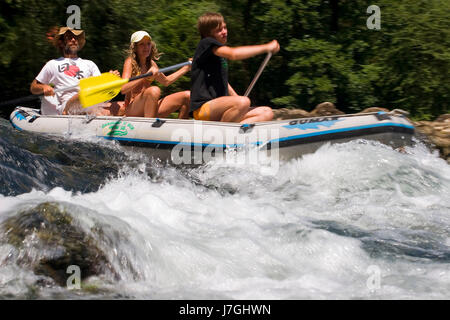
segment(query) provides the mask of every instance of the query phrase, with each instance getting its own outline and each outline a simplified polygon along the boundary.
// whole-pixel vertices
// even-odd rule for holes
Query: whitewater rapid
[[[69,212],[87,233],[94,224],[102,225],[112,240],[100,244],[120,274],[120,280],[99,276],[87,280],[97,291],[72,290],[57,286],[39,286],[36,282],[37,276],[19,265],[7,262],[11,251],[10,245],[0,246],[0,295],[4,298],[77,298],[100,297],[142,299],[450,299],[450,165],[419,143],[402,153],[380,144],[363,140],[337,145],[325,145],[316,152],[288,162],[279,163],[275,171],[267,165],[258,166],[228,159],[197,167],[175,167],[148,160],[144,155],[130,155],[125,152],[119,159],[109,156],[122,151],[120,146],[105,146],[99,143],[96,151],[91,147],[81,150],[99,162],[76,172],[85,186],[55,182],[46,172],[60,169],[51,160],[32,158],[41,175],[26,178],[37,181],[29,191],[0,194],[0,220],[44,202],[56,203]],[[18,178],[28,174],[12,169],[14,162],[10,158],[4,174]],[[111,161],[118,160],[117,168],[102,176],[97,174],[108,169]],[[94,185],[89,185],[89,179],[96,181]]]

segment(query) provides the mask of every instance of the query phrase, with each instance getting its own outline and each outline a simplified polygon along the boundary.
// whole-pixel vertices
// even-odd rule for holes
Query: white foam
[[[276,176],[251,165],[221,162],[190,170],[188,176],[172,168],[160,169],[161,180],[148,178],[145,166],[138,169],[124,168],[120,176],[107,182],[96,192],[81,194],[55,188],[47,193],[35,191],[15,197],[0,196],[0,213],[10,211],[22,204],[56,201],[73,205],[80,219],[87,224],[96,219],[108,223],[128,237],[129,242],[109,250],[127,253],[135,269],[140,271],[141,279],[134,281],[132,275],[123,274],[123,281],[112,286],[117,289],[139,297],[160,298],[308,299],[386,298],[449,298],[449,274],[445,263],[398,255],[397,259],[372,254],[362,237],[389,237],[401,243],[408,231],[436,232],[443,240],[442,245],[449,246],[450,210],[450,166],[424,150],[412,148],[409,154],[401,154],[388,147],[373,143],[354,142],[341,145],[325,145],[315,153],[282,164]],[[379,270],[380,286],[374,289],[367,285],[373,275],[368,270]],[[361,232],[358,237],[350,232]]]

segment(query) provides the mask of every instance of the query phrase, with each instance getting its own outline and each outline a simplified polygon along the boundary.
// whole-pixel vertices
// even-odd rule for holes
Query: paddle
[[[0,103],[0,107],[12,105],[16,106],[21,103],[35,100],[44,95],[44,93],[43,93],[35,95],[35,94],[24,97],[6,101]],[[57,92],[64,91],[70,89],[72,89],[78,87],[78,85],[73,85],[73,86],[61,88],[54,90],[55,94]]]
[[[253,87],[264,69],[270,59],[272,55],[272,52],[268,52],[265,59],[264,60],[261,65],[254,78],[250,84],[244,95],[245,96],[247,97],[250,93],[253,88]]]
[[[107,73],[102,73],[100,76],[92,77],[80,80],[80,85],[79,97],[82,107],[85,108],[111,99],[118,95],[123,85],[129,82],[151,76],[154,74],[151,72],[127,79],[123,79],[109,72]],[[158,71],[162,73],[175,69],[177,69],[186,65],[191,64],[191,60],[186,62],[181,63],[161,69]]]

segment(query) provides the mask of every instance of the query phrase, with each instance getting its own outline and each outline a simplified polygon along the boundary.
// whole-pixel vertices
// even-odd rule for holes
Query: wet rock
[[[435,121],[436,122],[450,122],[450,114],[442,114],[444,115],[440,115]]]
[[[281,120],[303,118],[310,117],[314,117],[336,115],[341,115],[345,113],[337,109],[333,103],[329,102],[323,102],[315,107],[311,112],[306,111],[302,109],[291,109],[285,108],[277,109],[273,110],[274,114],[274,120]]]
[[[432,125],[432,122],[428,121],[415,121],[414,124],[415,128],[422,133],[428,136],[433,135],[434,129]]]
[[[280,120],[293,119],[310,117],[310,113],[302,109],[294,109],[282,108],[280,109],[275,109],[273,110],[274,114],[274,120]]]
[[[337,109],[333,103],[329,102],[323,102],[318,105],[310,112],[310,116],[313,117],[324,116],[337,115],[341,115],[345,114],[345,113]]]
[[[445,114],[440,116],[434,121],[417,121],[413,122],[414,125],[417,131],[425,135],[430,142],[439,150],[442,157],[447,160],[448,163],[450,163],[450,114]]]
[[[364,113],[381,112],[379,111],[384,112],[390,112],[390,110],[385,108],[379,107],[369,107],[371,108],[367,108],[357,113]]]
[[[5,220],[1,225],[2,233],[1,242],[11,244],[16,249],[13,255],[10,255],[10,259],[14,259],[16,263],[22,267],[31,269],[35,274],[50,277],[57,285],[66,286],[68,277],[72,274],[66,272],[70,265],[79,266],[81,280],[97,275],[107,274],[118,281],[118,274],[113,268],[104,252],[98,247],[94,238],[82,230],[80,226],[76,223],[71,215],[54,203],[46,202],[28,210],[23,211]]]

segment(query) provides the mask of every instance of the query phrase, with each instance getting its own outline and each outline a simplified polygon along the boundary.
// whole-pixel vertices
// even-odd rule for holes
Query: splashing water
[[[88,278],[85,282],[97,290],[71,290],[55,285],[40,285],[38,275],[9,259],[13,250],[10,244],[0,245],[0,298],[86,298],[91,297],[168,299],[450,299],[450,165],[419,143],[402,153],[380,144],[361,140],[337,145],[325,145],[314,153],[280,164],[278,170],[273,171],[266,165],[257,166],[227,159],[195,167],[176,167],[153,161],[137,153],[131,154],[117,145],[66,139],[58,140],[58,149],[52,149],[56,138],[42,137],[30,141],[26,133],[10,132],[4,124],[0,129],[9,132],[0,142],[1,181],[13,181],[3,187],[0,197],[0,223],[24,210],[45,202],[55,203],[69,213],[83,229],[94,237],[119,275],[119,280],[107,275]],[[104,237],[91,233],[94,225],[102,226]]]

